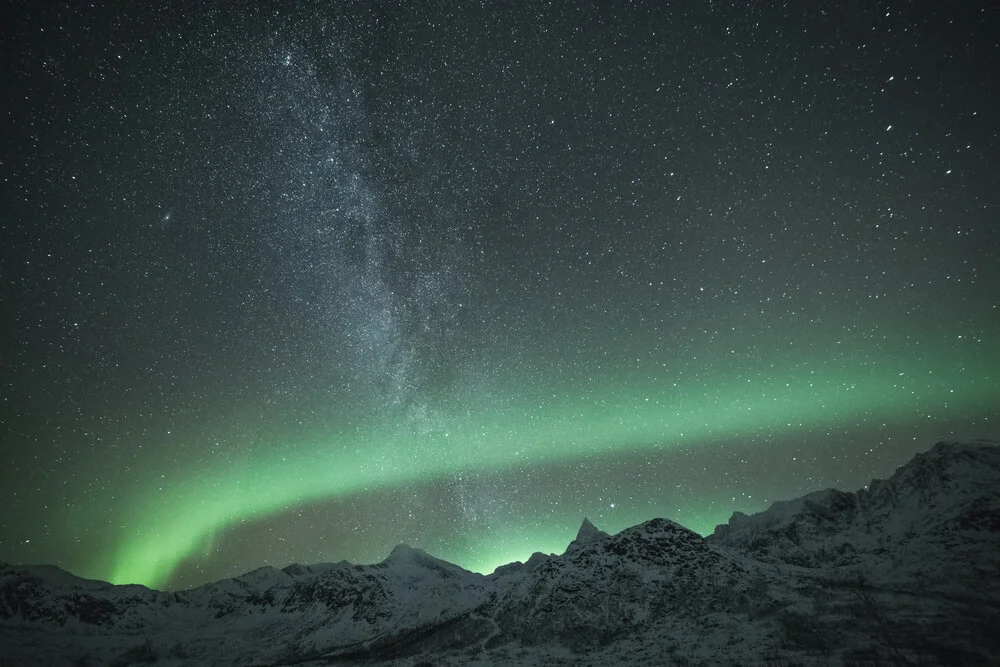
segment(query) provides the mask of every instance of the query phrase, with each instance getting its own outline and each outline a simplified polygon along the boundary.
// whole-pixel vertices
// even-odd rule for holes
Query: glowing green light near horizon
[[[239,465],[191,473],[182,483],[139,498],[107,578],[114,583],[140,583],[154,587],[164,584],[182,561],[208,551],[219,532],[239,522],[285,511],[304,503],[448,477],[457,473],[499,471],[518,466],[573,460],[581,457],[678,446],[709,439],[785,429],[788,424],[806,424],[812,429],[847,423],[861,413],[878,422],[912,418],[916,413],[947,404],[949,410],[1000,404],[1000,390],[985,377],[979,387],[967,375],[945,368],[933,375],[933,387],[916,392],[902,386],[900,376],[827,376],[824,382],[807,372],[787,381],[765,383],[730,380],[699,391],[657,387],[654,383],[601,400],[572,396],[560,402],[528,397],[500,403],[496,411],[470,415],[466,410],[443,409],[442,429],[428,434],[406,427],[373,429],[365,434],[318,441],[289,458],[288,450],[267,450]],[[536,550],[554,549],[560,545],[538,534],[538,546],[518,545],[507,549],[521,559]],[[493,566],[508,553],[474,555],[466,565],[478,569]]]
[[[517,523],[491,531],[488,542],[483,546],[449,551],[445,549],[434,555],[454,563],[458,563],[468,570],[485,574],[492,573],[497,567],[518,561],[525,562],[536,552],[545,554],[561,554],[575,537],[582,517],[576,510],[569,510],[561,516],[544,515],[518,518]],[[718,509],[710,510],[707,504],[696,506],[669,518],[704,536],[723,520]],[[599,530],[612,534],[654,518],[638,509],[633,509],[609,518],[589,517]]]

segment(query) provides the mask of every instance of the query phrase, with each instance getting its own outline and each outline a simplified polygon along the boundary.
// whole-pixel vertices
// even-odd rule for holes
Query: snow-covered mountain
[[[774,503],[767,511],[750,517],[736,512],[727,524],[718,526],[709,541],[764,562],[797,565],[808,568],[861,567],[869,579],[884,584],[907,582],[924,590],[951,591],[960,578],[979,591],[988,586],[994,595],[1000,594],[1000,581],[988,569],[997,566],[1000,540],[1000,446],[984,443],[938,443],[928,453],[919,454],[887,480],[875,480],[855,494],[828,488],[791,501]],[[947,563],[948,577],[941,577],[940,564]]]
[[[331,564],[264,569],[176,594],[85,580],[53,567],[0,565],[0,665],[158,665],[485,664],[716,664],[720,663],[873,664],[881,663],[996,664],[1000,642],[1000,445],[994,442],[941,443],[899,469],[889,480],[877,480],[856,493],[827,490],[778,504],[753,517],[737,513],[707,540],[671,521],[658,518],[609,536],[585,519],[576,538],[561,555],[534,554],[527,562],[504,566],[488,576],[472,573],[403,544],[383,562],[375,565]]]

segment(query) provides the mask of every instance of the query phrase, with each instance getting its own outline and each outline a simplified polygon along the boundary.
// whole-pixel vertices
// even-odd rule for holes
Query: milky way
[[[241,13],[198,7],[9,7],[1,11],[8,110],[3,116],[3,353],[0,560],[55,563],[83,576],[171,588],[195,585],[271,563],[380,560],[401,541],[479,571],[566,545],[585,515],[608,532],[660,515],[705,533],[730,516],[829,485],[854,490],[943,438],[995,437],[1000,401],[1000,164],[1000,94],[990,74],[999,57],[990,3],[925,7],[825,3],[784,10],[696,3],[527,7],[434,3],[373,9],[364,3],[275,4]]]

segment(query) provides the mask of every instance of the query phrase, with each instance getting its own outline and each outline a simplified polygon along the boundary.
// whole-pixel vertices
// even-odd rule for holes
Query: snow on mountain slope
[[[526,643],[535,643],[553,636],[573,645],[593,643],[625,634],[648,623],[653,616],[668,608],[676,610],[686,605],[701,607],[717,602],[723,587],[730,586],[737,590],[749,581],[749,572],[739,560],[725,554],[688,529],[665,519],[655,519],[612,536],[596,535],[585,541],[576,539],[563,557],[549,559],[528,571],[489,606],[505,636]]]
[[[0,565],[0,665],[188,665],[455,664],[628,664],[785,662],[827,664],[922,662],[926,664],[988,664],[1000,650],[994,627],[1000,627],[1000,445],[983,443],[943,443],[857,493],[826,490],[778,504],[755,516],[736,515],[707,540],[671,521],[657,518],[609,536],[586,519],[563,555],[538,554],[483,577],[402,544],[378,565],[328,564],[261,569],[176,594],[84,580],[53,567]]]
[[[401,545],[382,563],[368,566],[343,565],[311,567],[293,566],[284,570],[262,568],[241,576],[178,593],[157,592],[138,586],[118,586],[79,579],[54,567],[45,570],[0,565],[0,619],[5,630],[16,629],[26,637],[36,630],[47,654],[33,660],[35,649],[16,652],[19,664],[55,664],[56,656],[83,647],[79,653],[98,657],[137,646],[154,634],[157,653],[177,652],[206,665],[226,655],[244,656],[253,663],[270,664],[320,651],[345,650],[403,628],[415,628],[438,623],[485,600],[484,577],[432,557],[419,550]]]
[[[854,493],[827,489],[790,501],[774,503],[770,509],[750,517],[736,512],[727,524],[718,526],[709,541],[714,544],[734,549],[764,562],[792,564],[810,568],[831,567],[863,569],[869,578],[881,581],[905,580],[914,585],[947,588],[957,578],[977,578],[983,564],[992,561],[1000,551],[1000,446],[985,441],[972,443],[939,443],[897,470],[888,480],[873,480],[869,486]],[[935,566],[947,561],[951,577],[944,581]]]

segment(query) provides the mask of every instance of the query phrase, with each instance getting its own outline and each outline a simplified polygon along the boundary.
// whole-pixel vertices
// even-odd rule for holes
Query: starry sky
[[[661,515],[705,534],[732,515],[832,485],[853,491],[943,439],[1000,436],[1000,10],[988,2],[689,2],[263,2],[236,10],[231,3],[3,3],[0,33],[0,204],[0,561],[54,563],[82,576],[177,590],[268,565],[337,561],[376,562],[402,541],[476,571],[566,547],[585,515],[609,532]]]

